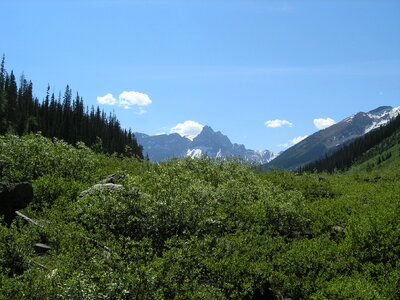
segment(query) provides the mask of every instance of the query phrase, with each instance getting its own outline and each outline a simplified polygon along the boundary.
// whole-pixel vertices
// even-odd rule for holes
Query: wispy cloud
[[[107,105],[116,105],[125,109],[129,109],[135,106],[139,106],[139,111],[135,113],[140,115],[146,113],[147,111],[141,107],[151,105],[152,101],[148,95],[146,94],[134,91],[123,91],[119,96],[117,100],[111,93],[109,93],[103,96],[98,96],[96,101],[100,104]]]
[[[265,122],[265,125],[270,128],[276,128],[284,126],[288,126],[290,127],[294,124],[286,120],[281,120],[277,119],[275,120],[269,120]]]
[[[136,112],[136,114],[141,115],[147,112],[147,110],[146,110],[141,107],[139,107],[139,111]]]
[[[300,142],[309,136],[307,135],[303,136],[299,136],[294,138],[290,140],[290,143],[294,145]]]
[[[296,144],[300,142],[308,137],[308,135],[304,135],[306,136],[299,136],[292,139],[285,143],[278,144],[279,147],[287,148]]]
[[[186,137],[192,140],[195,137],[201,132],[204,126],[204,125],[201,124],[197,122],[189,120],[186,121],[182,123],[179,123],[170,129],[170,133],[177,133],[182,136]]]
[[[325,118],[317,118],[313,120],[313,122],[316,128],[320,130],[324,129],[331,126],[332,125],[336,123],[333,119],[328,117],[329,118],[323,119]]]

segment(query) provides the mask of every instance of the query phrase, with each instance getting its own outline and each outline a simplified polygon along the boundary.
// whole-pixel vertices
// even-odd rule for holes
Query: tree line
[[[5,57],[3,56],[0,68],[0,134],[11,133],[21,135],[40,131],[45,137],[55,137],[63,140],[71,144],[81,141],[96,151],[112,154],[116,153],[131,157],[143,159],[142,146],[138,144],[136,138],[131,130],[122,129],[120,124],[114,113],[107,114],[99,108],[84,106],[83,99],[78,93],[74,97],[71,88],[67,85],[62,96],[61,91],[57,97],[51,92],[48,85],[45,98],[41,101],[33,95],[33,84],[22,75],[18,86],[13,70],[9,74],[5,68]]]
[[[377,145],[400,129],[400,115],[391,120],[388,124],[372,131],[359,138],[330,155],[300,168],[299,169],[300,172],[332,172],[336,170],[342,171],[351,167],[355,162],[359,161],[368,150]]]

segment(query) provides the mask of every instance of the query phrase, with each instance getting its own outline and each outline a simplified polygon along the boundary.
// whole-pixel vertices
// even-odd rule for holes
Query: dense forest
[[[359,138],[330,155],[328,155],[324,158],[309,164],[303,167],[299,168],[299,172],[332,172],[336,170],[346,170],[356,163],[361,160],[361,159],[367,151],[395,133],[395,132],[400,130],[400,115],[391,120],[388,124],[370,132]],[[387,158],[385,157],[381,159]]]
[[[77,92],[74,98],[71,88],[67,85],[63,95],[59,94],[56,98],[55,94],[50,92],[50,87],[48,86],[45,98],[41,101],[33,95],[33,84],[22,75],[18,86],[13,70],[8,74],[5,68],[5,60],[4,55],[0,67],[0,135],[9,132],[21,135],[40,131],[44,136],[59,138],[73,145],[80,141],[91,147],[97,151],[109,153],[117,153],[132,157],[142,158],[142,147],[138,144],[134,135],[130,130],[122,129],[114,113],[108,115],[97,107],[85,107],[82,99]]]

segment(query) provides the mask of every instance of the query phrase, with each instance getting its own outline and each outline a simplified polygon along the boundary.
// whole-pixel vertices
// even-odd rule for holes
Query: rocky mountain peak
[[[391,106],[381,106],[377,108],[368,112],[368,114],[377,114],[386,113],[392,110],[394,108]]]
[[[248,161],[252,161],[263,164],[275,157],[277,155],[267,150],[260,151],[247,149],[241,144],[233,144],[227,136],[218,131],[214,131],[211,127],[206,125],[202,130],[192,141],[175,133],[176,134],[150,136],[145,134],[135,133],[138,143],[143,146],[143,153],[149,155],[150,160],[154,161],[158,161],[173,157],[181,157],[186,156],[195,157],[199,157],[205,154],[210,157],[223,159],[232,156],[236,156]]]
[[[228,137],[224,135],[219,131],[215,132],[211,127],[206,125],[203,128],[199,135],[194,138],[191,146],[194,147],[200,146],[207,147],[216,148],[227,149],[232,147],[232,144]]]

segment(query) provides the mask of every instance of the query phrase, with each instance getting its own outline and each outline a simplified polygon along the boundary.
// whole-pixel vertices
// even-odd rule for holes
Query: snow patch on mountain
[[[400,113],[400,107],[398,107],[392,108],[388,107],[377,113],[370,113],[372,112],[367,113],[367,116],[373,120],[374,120],[370,126],[366,127],[365,131],[364,132],[365,134],[373,130],[385,125],[393,118],[397,117]]]
[[[390,118],[393,119],[391,118],[396,118],[400,113],[400,106],[398,107],[396,107],[392,109],[389,113]]]
[[[193,158],[199,158],[201,157],[203,152],[202,151],[201,149],[188,149],[185,156],[187,156]]]

